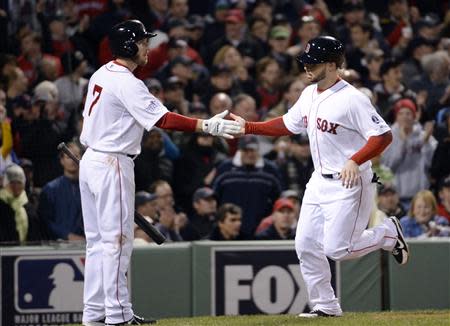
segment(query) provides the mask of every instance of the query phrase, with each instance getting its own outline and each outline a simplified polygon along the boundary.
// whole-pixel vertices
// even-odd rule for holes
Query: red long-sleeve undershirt
[[[253,134],[271,136],[280,136],[293,135],[286,127],[283,121],[282,117],[278,117],[264,122],[246,122],[245,127],[245,134]]]
[[[389,131],[381,135],[369,137],[367,143],[357,152],[350,158],[359,165],[364,163],[382,153],[387,146],[392,142],[392,133]]]
[[[392,134],[390,131],[381,135],[369,137],[368,142],[357,152],[350,159],[354,161],[359,165],[360,165],[382,153],[387,146],[392,142]],[[245,127],[245,134],[253,134],[271,136],[278,136],[293,135],[286,127],[281,116],[277,118],[263,122],[246,122]]]
[[[162,116],[155,125],[156,126],[163,129],[167,129],[181,131],[191,132],[195,132],[198,120],[199,119],[191,118],[172,112],[169,112]]]

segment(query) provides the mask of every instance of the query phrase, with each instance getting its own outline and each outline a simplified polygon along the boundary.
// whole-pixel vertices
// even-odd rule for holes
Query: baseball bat
[[[165,236],[155,227],[144,218],[140,213],[135,210],[134,213],[134,222],[153,240],[156,244],[160,245],[166,241]],[[57,147],[58,150],[63,152],[70,158],[78,165],[80,160],[77,156],[74,155],[64,142],[61,142]]]

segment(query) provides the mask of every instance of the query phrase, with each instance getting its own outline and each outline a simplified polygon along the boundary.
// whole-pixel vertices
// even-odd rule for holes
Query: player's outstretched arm
[[[292,135],[285,125],[282,117],[278,117],[267,121],[261,122],[249,122],[243,119],[243,118],[232,113],[230,113],[231,118],[238,122],[240,125],[240,132],[234,136],[241,136],[245,134],[253,134],[271,136],[281,136]]]
[[[239,123],[233,120],[228,120],[222,119],[228,114],[228,110],[227,110],[207,120],[190,118],[176,113],[170,112],[167,113],[154,125],[160,128],[165,129],[182,131],[193,132],[204,132],[216,136],[221,136],[230,139],[234,138],[234,135],[238,134],[241,128]]]

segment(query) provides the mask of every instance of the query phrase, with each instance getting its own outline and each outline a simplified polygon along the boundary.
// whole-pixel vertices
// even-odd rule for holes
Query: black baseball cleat
[[[403,265],[407,263],[409,258],[409,250],[407,242],[405,240],[402,229],[401,225],[397,217],[393,216],[388,217],[394,224],[396,228],[397,232],[397,241],[392,251],[392,254],[397,262],[401,265]]]
[[[340,317],[341,315],[328,314],[320,310],[314,310],[308,313],[302,313],[298,315],[298,317],[305,318],[309,318],[326,317]]]
[[[111,324],[105,324],[105,326],[111,326],[134,325],[154,324],[158,323],[157,322],[157,320],[152,318],[148,319],[135,315],[128,321],[123,323]]]

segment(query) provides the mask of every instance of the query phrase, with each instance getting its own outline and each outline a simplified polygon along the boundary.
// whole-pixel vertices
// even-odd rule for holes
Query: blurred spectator
[[[401,47],[405,47],[408,42],[412,36],[412,28],[410,22],[410,18],[409,13],[408,4],[406,0],[388,0],[388,11],[387,16],[382,18],[380,21],[383,33],[390,46],[394,48],[397,46]]]
[[[431,166],[431,176],[433,181],[437,183],[448,175],[450,175],[450,165],[447,163],[450,162],[450,107],[448,111],[445,115],[445,121],[436,127],[434,134],[438,141],[438,144],[433,156]]]
[[[7,80],[6,89],[6,100],[5,104],[7,111],[7,115],[12,118],[12,112],[13,102],[17,101],[20,97],[26,93],[28,86],[28,82],[23,72],[20,68],[16,67],[12,68],[6,76]]]
[[[301,17],[298,27],[294,29],[297,43],[289,48],[288,47],[287,53],[294,57],[300,55],[305,49],[306,45],[308,41],[314,38],[319,36],[321,33],[321,26],[317,20],[314,17],[306,15],[306,16]]]
[[[255,238],[257,240],[289,240],[295,238],[295,233],[292,227],[295,220],[294,211],[294,207],[291,201],[283,198],[276,200],[273,207],[273,211],[270,217],[271,217],[272,223],[266,229],[256,233]]]
[[[269,57],[265,57],[257,62],[256,67],[256,77],[258,82],[258,86],[256,90],[260,98],[260,104],[258,108],[258,113],[259,117],[264,118],[268,110],[278,103],[280,99],[279,83],[282,72],[281,68],[278,62],[274,59]]]
[[[253,2],[255,3],[251,9],[251,16],[254,17],[259,17],[265,19],[269,24],[272,22],[273,14],[273,6],[272,1],[268,0],[257,0]]]
[[[291,136],[291,143],[288,150],[288,155],[285,163],[281,165],[280,170],[287,189],[291,189],[303,193],[314,169],[311,154],[308,137],[302,134],[301,134]]]
[[[209,83],[206,87],[205,93],[202,98],[202,103],[208,103],[212,97],[217,93],[222,92],[228,94],[231,98],[237,95],[241,92],[238,84],[234,83],[232,72],[230,68],[222,64],[219,65],[212,67],[210,71],[210,79]]]
[[[192,203],[192,195],[195,190],[205,185],[210,186],[216,174],[216,167],[227,157],[219,152],[214,144],[215,140],[211,135],[205,134],[193,134],[182,155],[176,164],[175,173],[175,180],[174,187],[176,191],[178,202],[186,211],[190,211]]]
[[[0,181],[6,167],[12,163],[12,157],[11,155],[13,147],[13,138],[12,136],[10,119],[7,118],[7,114],[5,106],[6,98],[5,93],[0,89]]]
[[[227,12],[225,20],[225,33],[220,36],[214,41],[212,41],[211,45],[203,56],[208,66],[211,63],[216,52],[224,45],[232,45],[237,48],[244,58],[247,67],[251,66],[255,61],[260,59],[263,55],[262,49],[257,42],[245,33],[246,23],[244,12],[239,9],[232,9]]]
[[[405,60],[402,65],[402,81],[406,86],[410,88],[415,77],[423,74],[423,68],[422,70],[421,60],[424,56],[433,52],[435,47],[433,42],[421,37],[417,37],[409,42],[406,52]]]
[[[213,190],[208,187],[202,187],[195,191],[192,197],[192,205],[195,211],[189,216],[187,224],[179,231],[184,241],[193,241],[203,239],[211,233],[216,220],[217,206],[217,202]]]
[[[378,49],[374,49],[367,52],[363,60],[367,71],[365,75],[362,75],[362,85],[372,90],[374,86],[382,81],[380,74],[380,68],[383,62],[383,56],[384,54],[382,50]]]
[[[42,38],[36,33],[32,32],[23,36],[21,40],[21,55],[17,58],[18,66],[22,69],[30,84],[33,85],[37,82],[40,69],[44,75],[49,74],[56,74],[55,77],[62,73],[62,68],[60,59],[58,57],[42,52]],[[50,72],[46,70],[50,69]],[[44,63],[42,64],[43,59]]]
[[[277,104],[267,113],[266,118],[267,120],[284,115],[295,103],[298,99],[306,86],[300,79],[290,78],[286,78],[284,81],[282,86],[280,90],[282,95],[281,101]]]
[[[231,98],[228,94],[221,92],[214,94],[209,102],[209,110],[210,116],[213,116],[231,108],[233,104]]]
[[[60,163],[63,168],[63,175],[51,181],[44,186],[40,195],[38,213],[40,218],[47,226],[50,232],[50,236],[52,240],[58,240],[60,239],[72,241],[84,240],[84,230],[82,217],[80,191],[78,179],[79,169],[78,164],[65,154],[60,152]],[[81,157],[81,148],[76,142],[66,144],[76,157]]]
[[[84,78],[87,67],[87,61],[85,60],[84,55],[79,51],[74,52],[68,52],[63,55],[61,59],[64,69],[64,75],[56,80],[55,84],[58,89],[59,98],[64,110],[64,116],[65,120],[68,120],[71,114],[79,108],[82,103],[85,92],[87,88],[88,80]]]
[[[439,203],[437,209],[437,214],[442,216],[446,218],[449,222],[450,224],[450,174],[449,176],[442,180],[439,185],[439,193],[438,191],[439,199]]]
[[[204,40],[205,44],[209,45],[210,44],[224,35],[225,31],[225,20],[228,14],[229,8],[230,10],[231,5],[228,0],[216,0],[213,12],[213,17],[206,20],[206,24]]]
[[[416,106],[410,99],[402,99],[395,104],[395,122],[392,127],[393,141],[383,155],[382,162],[394,172],[396,179],[396,187],[399,193],[400,199],[405,206],[409,208],[409,203],[414,195],[419,191],[429,187],[429,182],[428,173],[431,163],[432,156],[437,145],[436,141],[432,135],[433,131],[433,122],[427,122],[423,128],[419,123],[415,122],[416,114]]]
[[[168,13],[170,18],[183,19],[187,18],[188,12],[189,14],[189,9],[188,0],[170,0],[169,2]]]
[[[154,128],[149,131],[145,131],[142,140],[142,148],[141,152],[134,161],[135,179],[136,191],[147,190],[151,184],[157,180],[165,180],[172,183],[174,170],[173,162],[167,158],[164,151],[162,131],[157,128]]]
[[[261,219],[269,214],[272,208],[273,203],[278,197],[281,190],[279,179],[275,176],[279,173],[276,167],[269,161],[262,159],[258,152],[259,146],[256,136],[245,136],[239,140],[239,151],[232,160],[225,160],[218,169],[218,173],[213,185],[219,204],[228,203],[233,203],[242,208],[243,212],[242,227],[242,231],[247,234],[253,234]],[[238,193],[235,189],[239,189]]]
[[[168,0],[149,0],[147,1],[131,1],[130,3],[132,11],[134,15],[138,19],[144,24],[147,30],[160,29],[163,25],[167,17],[168,11]]]
[[[208,237],[209,240],[221,241],[230,240],[248,240],[251,238],[242,232],[241,228],[242,222],[242,211],[240,207],[236,205],[230,203],[226,203],[219,207],[217,214],[217,221],[216,225]]]
[[[400,202],[400,198],[394,185],[389,184],[383,185],[378,186],[377,207],[388,216],[395,216],[400,218],[406,215],[406,211]]]
[[[0,189],[0,200],[4,205],[0,205],[6,214],[2,215],[1,224],[2,222],[1,231],[2,241],[17,242],[21,243],[47,240],[48,233],[43,224],[39,219],[34,209],[28,203],[28,198],[24,190],[26,181],[24,171],[20,166],[13,164],[6,168],[4,175],[3,184],[4,188]],[[10,206],[8,210],[6,206]]]
[[[408,216],[402,217],[400,221],[403,231],[405,237],[415,237],[424,238],[436,236],[450,236],[450,230],[449,223],[445,217],[437,215],[437,204],[436,199],[431,191],[427,190],[422,190],[415,195],[412,201]]]
[[[423,90],[426,95],[425,111],[424,113],[426,120],[434,120],[439,110],[445,106],[450,106],[450,82],[449,78],[450,68],[450,58],[448,52],[444,51],[437,51],[437,52],[425,55],[421,58],[421,63],[424,73],[425,74],[415,77],[410,88],[418,93]]]
[[[172,76],[165,80],[164,87],[164,105],[170,109],[170,110],[180,114],[187,115],[188,111],[189,103],[185,96],[185,88],[186,84],[176,76]]]
[[[156,195],[149,193],[145,191],[138,191],[135,196],[135,207],[136,211],[142,215],[149,223],[155,223],[158,219],[158,215],[156,203]],[[135,243],[150,243],[154,241],[139,227],[135,224],[134,233]]]
[[[377,100],[376,104],[383,118],[389,123],[393,123],[394,119],[394,113],[392,110],[393,103],[400,98],[408,97],[413,99],[415,96],[414,92],[408,89],[401,83],[402,77],[400,66],[400,62],[390,59],[386,59],[380,67],[380,75],[382,79],[382,83],[376,84],[373,89],[375,96]]]
[[[292,56],[286,52],[289,46],[290,34],[290,30],[283,26],[274,26],[270,31],[269,35],[270,57],[276,60],[283,71],[283,73],[287,74],[296,75],[297,66]]]
[[[188,20],[187,30],[189,42],[189,45],[198,52],[204,52],[206,47],[204,40],[205,26],[205,21],[203,17],[198,15],[191,15]]]
[[[182,241],[179,231],[184,227],[187,222],[187,218],[185,214],[181,212],[177,214],[174,207],[175,205],[172,188],[169,183],[163,180],[157,180],[149,187],[149,192],[156,195],[156,204],[158,211],[159,220],[156,226],[166,237],[170,241]]]
[[[250,20],[249,25],[249,30],[250,34],[253,38],[263,50],[264,53],[267,53],[269,51],[269,47],[267,43],[270,28],[270,24],[268,21],[261,17],[254,17]]]

